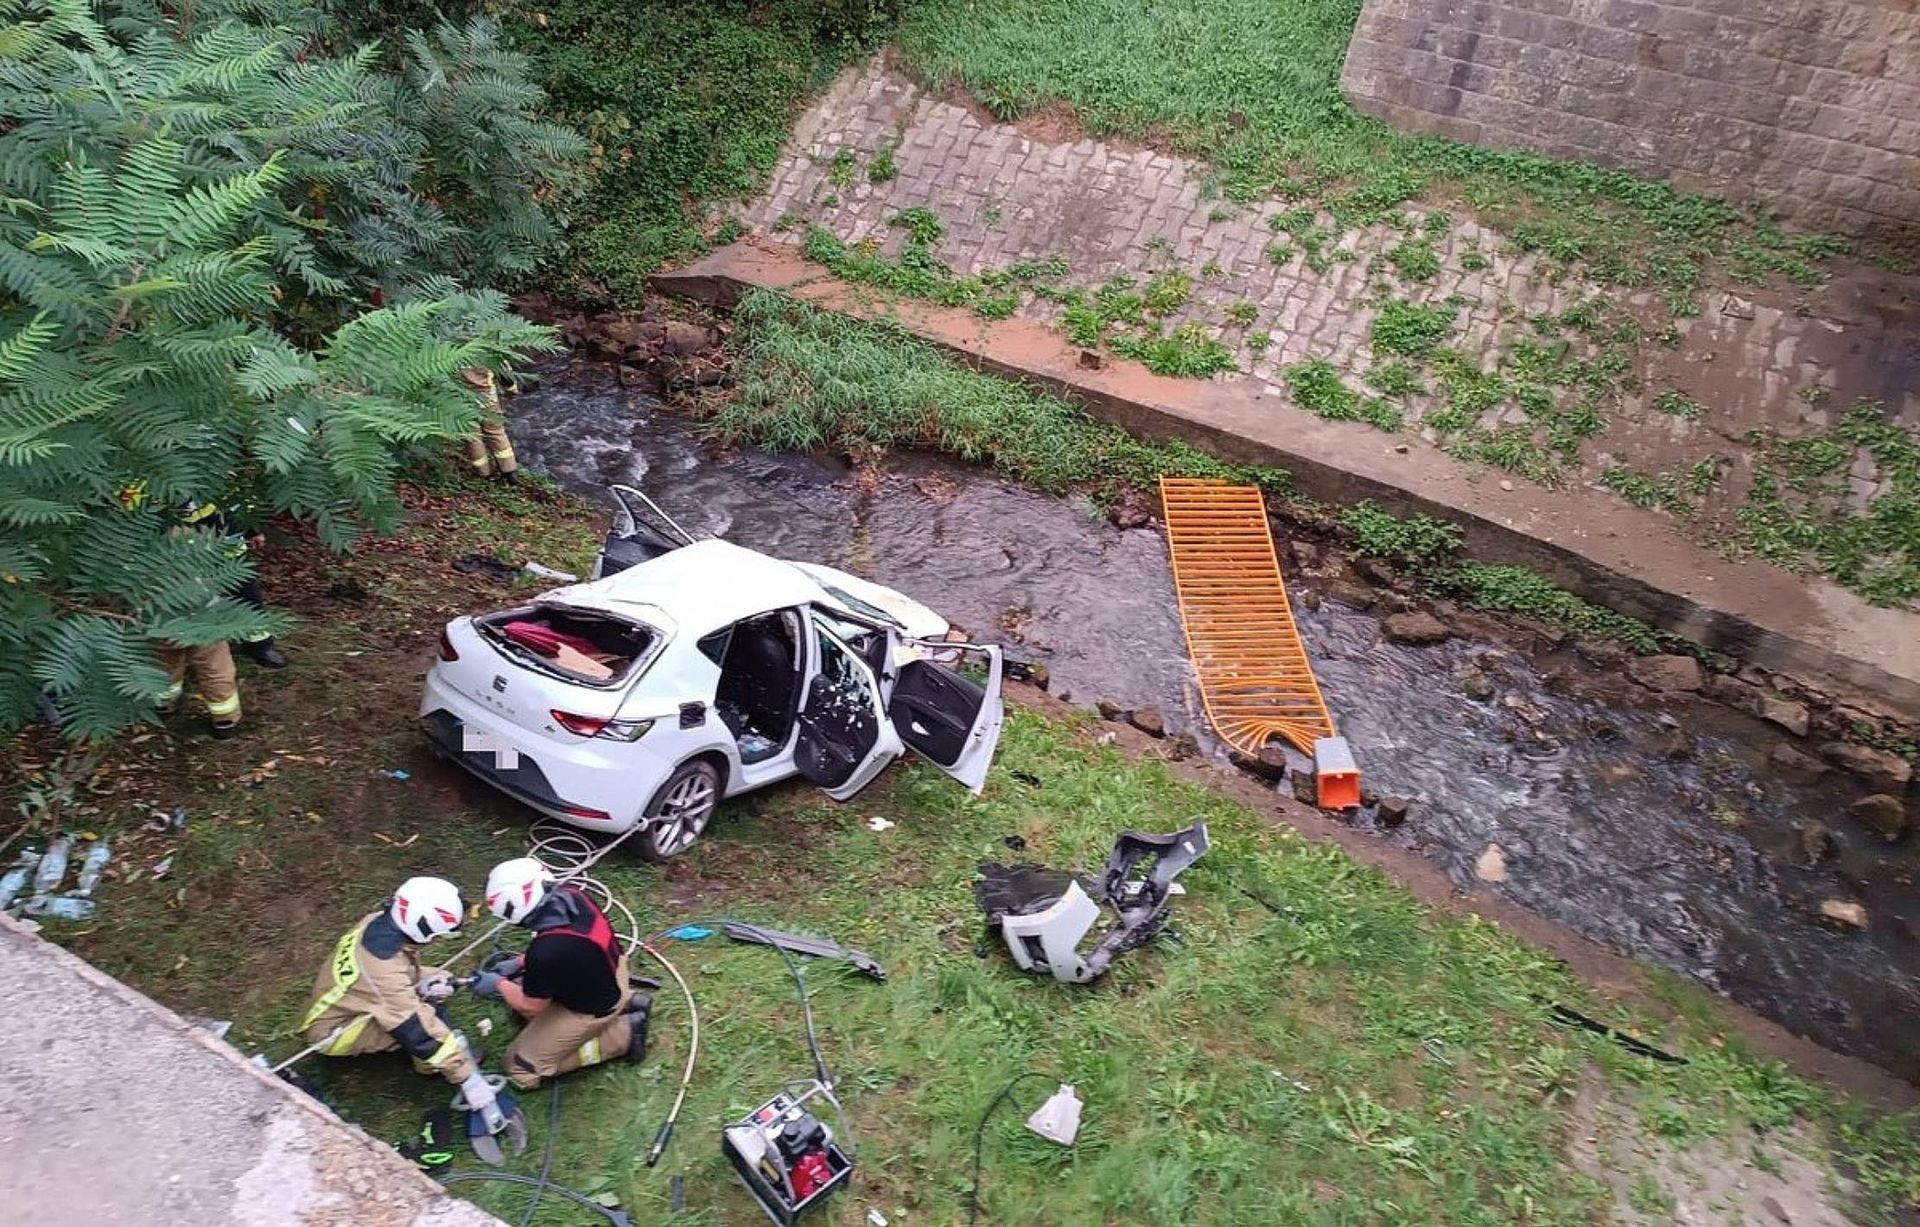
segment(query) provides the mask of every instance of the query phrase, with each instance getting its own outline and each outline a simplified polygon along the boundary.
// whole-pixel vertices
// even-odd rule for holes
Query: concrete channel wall
[[[0,1221],[41,1227],[501,1227],[498,1218],[455,1198],[392,1151],[179,1016],[7,918],[0,917],[0,1179]]]
[[[1349,48],[1341,83],[1352,105],[1403,130],[1626,168],[1692,190],[1740,199],[1757,197],[1806,228],[1845,232],[1902,245],[1920,243],[1920,12],[1910,0],[1366,0]]]
[[[1603,491],[1478,480],[1447,459],[1410,451],[1363,424],[1320,420],[1246,383],[1164,378],[1126,361],[1084,370],[1077,351],[1045,324],[1019,319],[985,322],[966,311],[891,299],[837,282],[784,245],[742,242],[654,279],[657,288],[714,306],[730,307],[752,287],[775,289],[825,308],[867,318],[886,318],[980,370],[1030,383],[1079,403],[1094,415],[1148,439],[1186,441],[1226,460],[1287,468],[1303,494],[1342,505],[1369,498],[1400,514],[1427,513],[1461,524],[1469,549],[1487,560],[1528,566],[1575,593],[1756,665],[1842,687],[1904,716],[1920,715],[1920,615],[1874,607],[1829,581],[1793,575],[1761,562],[1731,562],[1681,537],[1668,523]]]

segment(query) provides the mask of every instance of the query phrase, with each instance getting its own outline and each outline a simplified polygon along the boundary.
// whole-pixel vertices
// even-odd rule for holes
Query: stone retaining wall
[[[1897,246],[1920,246],[1920,7],[1912,0],[1365,0],[1343,72],[1343,88],[1354,107],[1409,131],[1627,168],[1693,190],[1740,199],[1757,198],[1805,228],[1845,232]]]

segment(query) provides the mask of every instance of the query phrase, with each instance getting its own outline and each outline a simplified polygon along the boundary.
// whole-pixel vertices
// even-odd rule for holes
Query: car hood
[[[882,611],[899,623],[908,637],[933,639],[943,637],[949,629],[948,621],[932,609],[895,590],[822,564],[793,561],[791,565],[822,585],[824,601],[858,617],[864,612],[857,606],[838,599],[832,590],[837,589],[848,596]]]

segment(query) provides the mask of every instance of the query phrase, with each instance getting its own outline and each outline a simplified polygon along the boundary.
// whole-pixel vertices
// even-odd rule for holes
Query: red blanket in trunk
[[[554,656],[560,647],[565,646],[591,658],[602,655],[601,650],[588,639],[556,630],[546,625],[527,621],[514,621],[505,624],[500,630],[510,641],[546,656]]]

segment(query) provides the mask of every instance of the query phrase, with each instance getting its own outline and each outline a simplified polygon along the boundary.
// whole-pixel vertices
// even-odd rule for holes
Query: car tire
[[[695,842],[707,827],[720,799],[721,781],[719,773],[710,762],[697,759],[680,765],[658,789],[643,812],[644,829],[635,836],[634,842],[640,856],[649,862],[663,863],[682,853]]]

